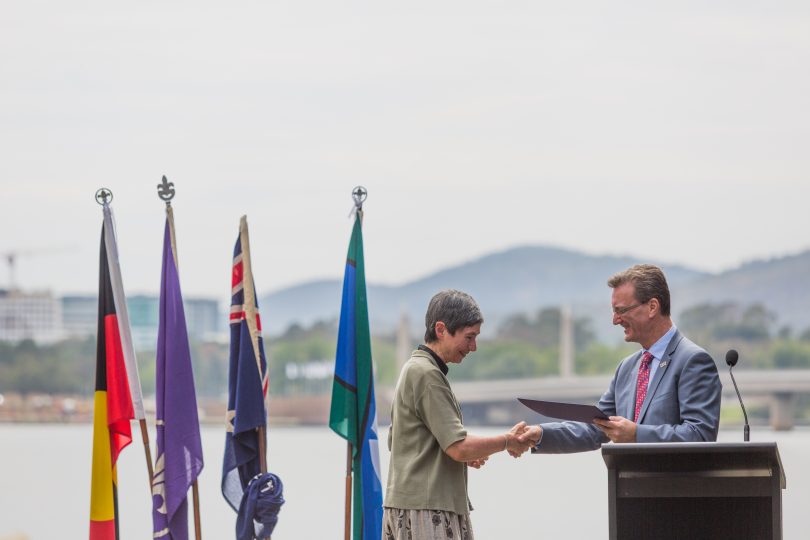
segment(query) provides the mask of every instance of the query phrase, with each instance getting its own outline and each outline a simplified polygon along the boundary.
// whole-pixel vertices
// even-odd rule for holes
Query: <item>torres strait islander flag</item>
[[[249,240],[246,216],[240,219],[240,228],[233,255],[230,319],[230,352],[228,406],[226,418],[226,437],[221,486],[223,495],[234,510],[238,511],[243,493],[252,477],[260,473],[260,433],[257,428],[266,425],[266,402],[268,390],[268,371],[261,333],[261,324],[250,260]]]
[[[114,243],[114,233],[111,226],[111,220],[107,219],[109,208],[105,206],[105,222],[103,226],[100,250],[99,295],[96,372],[94,404],[92,471],[89,539],[94,540],[119,540],[116,465],[119,454],[132,440],[130,422],[134,417],[134,412],[121,337],[110,271],[107,246]]]
[[[357,210],[346,262],[337,344],[335,370],[329,424],[332,430],[349,442],[352,448],[353,496],[353,540],[378,540],[382,533],[382,504],[376,412],[367,297],[365,278],[362,233],[362,210]]]

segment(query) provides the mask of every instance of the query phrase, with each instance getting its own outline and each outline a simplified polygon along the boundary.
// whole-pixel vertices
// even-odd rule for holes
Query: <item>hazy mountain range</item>
[[[682,310],[700,303],[733,301],[743,305],[760,302],[777,315],[777,326],[790,325],[797,331],[810,327],[810,250],[799,254],[770,260],[752,262],[719,274],[711,274],[682,266],[618,256],[594,256],[571,250],[540,246],[525,246],[491,254],[429,275],[401,286],[384,286],[368,284],[370,318],[373,334],[393,331],[403,314],[408,316],[414,336],[422,335],[425,308],[431,295],[444,288],[457,288],[473,294],[481,306],[486,320],[484,333],[492,332],[505,317],[517,312],[532,313],[543,307],[569,305],[575,317],[590,317],[600,338],[608,341],[621,340],[621,333],[611,327],[610,292],[605,282],[611,274],[640,262],[652,262],[661,265],[667,275],[672,293],[674,319]],[[336,319],[339,314],[342,284],[341,280],[325,280],[305,283],[272,293],[260,300],[264,321],[271,334],[281,332],[292,323],[307,325],[319,320]]]

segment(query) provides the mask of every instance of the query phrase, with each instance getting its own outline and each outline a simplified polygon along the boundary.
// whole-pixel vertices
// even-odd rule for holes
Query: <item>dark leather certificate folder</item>
[[[545,416],[552,418],[590,423],[596,418],[606,419],[609,417],[595,406],[591,405],[577,404],[535,400],[523,398],[517,398],[520,402],[529,408]]]

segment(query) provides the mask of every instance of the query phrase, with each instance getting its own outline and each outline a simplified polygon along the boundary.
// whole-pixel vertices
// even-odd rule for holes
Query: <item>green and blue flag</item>
[[[347,257],[344,280],[329,425],[331,429],[350,443],[352,448],[353,496],[353,540],[376,540],[381,538],[383,513],[375,398],[366,285],[365,281],[362,233],[362,210],[357,210]]]

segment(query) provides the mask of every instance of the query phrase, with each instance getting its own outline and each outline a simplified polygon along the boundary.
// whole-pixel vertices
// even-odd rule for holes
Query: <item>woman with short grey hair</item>
[[[455,290],[446,290],[438,293],[431,299],[425,317],[426,328],[424,344],[414,351],[400,373],[392,406],[388,445],[391,455],[384,507],[382,540],[474,540],[469,514],[472,509],[467,493],[467,471],[469,466],[480,468],[492,454],[506,450],[517,458],[537,441],[519,442],[518,437],[527,426],[523,421],[504,434],[486,437],[469,434],[463,424],[461,409],[447,378],[448,364],[460,363],[468,353],[475,351],[483,317],[477,303],[469,294]]]

